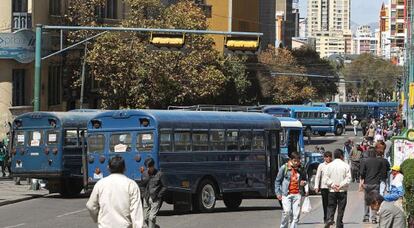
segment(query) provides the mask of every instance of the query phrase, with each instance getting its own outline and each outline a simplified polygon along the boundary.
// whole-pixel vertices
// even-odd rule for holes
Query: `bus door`
[[[37,130],[28,130],[27,133],[28,141],[27,139],[26,150],[23,156],[27,159],[22,159],[23,167],[22,165],[22,170],[35,173],[42,173],[46,172],[55,171],[59,168],[61,163],[52,156],[52,152],[49,148],[45,151],[45,144],[47,143],[45,138],[44,131],[35,129]]]
[[[278,171],[279,155],[280,155],[279,150],[279,142],[280,132],[278,131],[268,131],[266,135],[268,136],[268,143],[266,153],[266,159],[267,191],[267,197],[271,197],[275,195],[274,191],[274,187],[275,179],[277,175]]]
[[[141,169],[146,169],[144,164],[146,159],[150,157],[154,159],[156,168],[159,169],[158,165],[158,160],[157,151],[154,144],[156,136],[154,130],[147,130],[143,131],[138,131],[135,136],[133,154],[131,154],[132,159],[129,165],[131,172],[127,175],[135,180],[141,180]]]

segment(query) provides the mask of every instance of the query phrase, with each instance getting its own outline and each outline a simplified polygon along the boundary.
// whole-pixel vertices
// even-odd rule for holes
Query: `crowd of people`
[[[326,228],[334,225],[338,228],[344,227],[343,219],[347,201],[347,194],[349,185],[354,182],[359,184],[359,191],[364,193],[365,201],[363,223],[379,224],[380,228],[406,227],[406,220],[402,204],[402,198],[404,194],[403,179],[399,166],[390,166],[391,137],[400,133],[403,126],[399,115],[383,115],[379,120],[371,119],[363,119],[359,121],[355,115],[351,115],[351,123],[354,128],[354,134],[358,135],[359,125],[362,130],[361,142],[357,143],[350,139],[345,142],[343,149],[336,149],[333,153],[320,147],[315,147],[315,151],[323,154],[324,162],[318,166],[315,181],[315,191],[321,194],[322,204],[324,214],[323,221]],[[306,182],[306,175],[302,176],[296,153],[292,153],[289,162],[281,167],[275,182],[275,191],[278,199],[282,201],[283,208],[281,228],[295,228],[299,222],[300,200],[307,192],[298,191]],[[337,215],[335,222],[334,218],[335,212]]]

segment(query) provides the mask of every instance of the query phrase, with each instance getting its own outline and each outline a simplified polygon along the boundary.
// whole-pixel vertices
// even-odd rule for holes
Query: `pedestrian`
[[[2,176],[4,177],[6,176],[6,172],[5,172],[8,161],[7,161],[8,159],[6,147],[4,145],[3,141],[0,141],[0,163],[2,172]]]
[[[336,228],[344,228],[343,219],[345,210],[347,202],[347,195],[348,187],[351,181],[351,175],[350,168],[348,164],[344,162],[344,152],[337,148],[334,152],[334,160],[327,166],[326,171],[326,183],[329,188],[327,219],[325,226],[327,228],[334,224],[334,216],[337,209],[337,215]]]
[[[353,114],[352,117],[351,124],[352,122],[354,133],[354,135],[357,136],[357,128],[359,124],[359,122],[355,114]]]
[[[382,163],[381,178],[380,186],[380,190],[379,192],[383,197],[387,188],[387,183],[386,185],[388,178],[388,174],[390,170],[390,165],[387,159],[384,158],[385,143],[383,142],[382,141],[383,145],[384,146],[379,147],[379,149],[375,148],[376,149],[377,157]],[[378,145],[382,145],[382,144],[376,144]]]
[[[144,226],[150,228],[156,228],[156,217],[162,205],[163,198],[167,190],[166,183],[163,173],[155,168],[155,162],[153,158],[149,158],[145,160],[145,165],[147,170],[143,172],[142,185],[145,190],[143,200],[144,198]]]
[[[379,192],[375,191],[371,191],[365,199],[366,204],[370,206],[373,211],[378,211],[379,219],[379,228],[406,228],[406,219],[404,211],[400,207],[396,206],[393,202],[388,202],[384,200],[383,196],[381,196]]]
[[[348,163],[349,159],[349,155],[352,149],[353,145],[353,141],[351,139],[347,140],[344,144],[343,150],[344,152],[344,158],[346,163]]]
[[[369,142],[373,142],[375,135],[375,128],[371,125],[367,131],[365,137],[366,135],[366,137]]]
[[[99,228],[115,227],[120,228],[142,228],[143,224],[143,213],[139,187],[136,182],[130,179],[124,175],[125,167],[125,162],[123,158],[119,156],[114,156],[109,161],[108,167],[111,174],[97,182],[94,187],[86,206],[89,211],[92,218]]]
[[[360,191],[364,191],[364,197],[366,198],[369,193],[374,190],[379,192],[383,168],[383,163],[378,159],[377,159],[375,150],[372,146],[368,150],[368,158],[364,159],[361,164],[360,174],[361,176],[360,185],[359,187]],[[372,211],[370,216],[370,207],[366,204],[364,207],[364,215],[363,222],[369,222],[370,217],[372,224],[377,224],[376,211]]]
[[[400,173],[400,166],[394,166],[391,168],[390,183],[390,189],[387,194],[384,195],[384,199],[387,201],[401,201],[404,194],[403,181],[404,176]]]
[[[359,174],[360,164],[362,156],[362,152],[358,147],[354,145],[351,150],[350,154],[351,166],[351,170],[352,182],[358,182],[359,184]]]
[[[366,135],[368,123],[366,119],[362,119],[360,123],[362,130],[362,135],[364,136]]]
[[[327,221],[327,213],[328,201],[329,189],[327,185],[326,184],[326,168],[331,161],[332,163],[332,152],[328,151],[327,150],[324,154],[324,163],[322,163],[318,166],[316,175],[315,180],[315,184],[316,188],[315,191],[317,194],[320,190],[322,198],[322,203],[324,215],[323,220],[325,224]]]
[[[281,223],[280,228],[296,228],[298,224],[300,212],[302,195],[308,195],[308,193],[304,187],[306,184],[307,179],[305,173],[300,165],[300,157],[299,153],[294,151],[290,154],[289,161],[280,167],[277,176],[275,180],[275,193],[278,200],[282,202],[283,209]]]

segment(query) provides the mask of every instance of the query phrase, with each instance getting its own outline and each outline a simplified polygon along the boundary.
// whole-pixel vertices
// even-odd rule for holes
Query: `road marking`
[[[71,212],[70,212],[56,216],[57,218],[64,217],[65,216],[74,214],[82,212],[88,210],[86,209],[82,209],[80,210],[75,211]]]
[[[14,225],[5,227],[3,228],[13,228],[22,226],[27,225],[25,223],[21,223],[21,224]]]

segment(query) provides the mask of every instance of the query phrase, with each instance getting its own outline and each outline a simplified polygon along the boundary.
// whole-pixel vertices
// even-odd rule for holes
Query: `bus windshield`
[[[15,147],[19,147],[24,146],[25,140],[25,132],[23,131],[17,131],[15,132],[14,141],[14,145]]]

